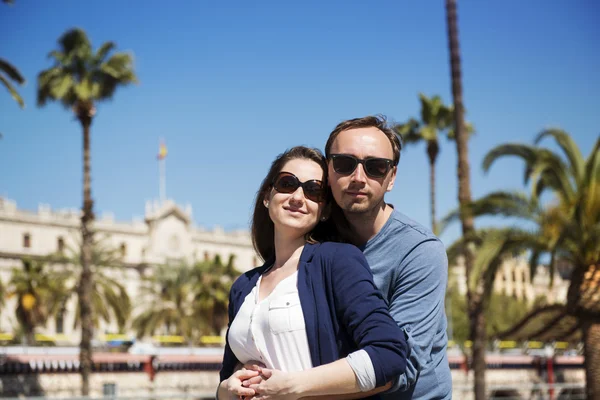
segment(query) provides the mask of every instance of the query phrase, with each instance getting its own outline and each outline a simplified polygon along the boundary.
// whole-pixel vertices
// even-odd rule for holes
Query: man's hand
[[[219,392],[221,393],[224,391],[228,394],[228,398],[233,399],[238,399],[241,397],[251,397],[256,394],[254,390],[250,388],[242,386],[242,381],[250,379],[254,377],[258,376],[259,372],[255,370],[250,370],[243,368],[236,372],[226,380],[221,383]]]
[[[295,383],[292,377],[292,374],[273,369],[261,368],[260,371],[260,377],[262,381],[259,383],[250,383],[249,388],[254,390],[256,394],[251,400],[296,400],[300,398],[300,395],[296,392]],[[249,380],[257,380],[259,377],[254,377]]]

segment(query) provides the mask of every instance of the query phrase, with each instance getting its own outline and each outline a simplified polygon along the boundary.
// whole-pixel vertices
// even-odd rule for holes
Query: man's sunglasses
[[[357,167],[359,163],[362,164],[367,175],[374,178],[379,178],[384,177],[393,166],[393,161],[389,159],[383,158],[368,157],[364,159],[359,159],[355,156],[344,154],[332,154],[330,157],[332,161],[333,168],[336,173],[345,175],[349,175],[353,173]]]
[[[308,199],[318,203],[324,201],[326,197],[326,189],[320,180],[311,180],[304,182],[300,182],[298,178],[294,174],[287,172],[281,172],[273,179],[272,186],[278,193],[290,194],[295,192],[300,187],[302,187],[305,197]]]

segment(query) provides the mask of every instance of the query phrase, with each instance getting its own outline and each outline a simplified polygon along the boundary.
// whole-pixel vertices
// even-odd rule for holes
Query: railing
[[[537,383],[533,384],[495,385],[486,385],[489,400],[582,400],[586,399],[584,384],[574,383],[562,383],[558,384]],[[473,385],[453,385],[453,393],[455,398],[460,399],[473,399]]]
[[[538,384],[502,385],[487,385],[489,400],[586,400],[584,386],[580,384],[546,384],[540,383]],[[69,397],[59,396],[63,400],[161,400],[165,399],[178,400],[211,400],[215,399],[215,392],[204,391],[206,392],[163,392],[138,394],[110,395],[82,397]],[[454,385],[453,392],[454,398],[461,399],[469,399],[473,398],[472,391],[472,385]],[[44,396],[34,397],[24,397],[5,398],[0,398],[3,400],[49,400],[58,399],[58,397],[48,397]]]
[[[176,400],[215,400],[215,392],[191,392],[189,393],[166,393],[131,395],[120,396],[118,395],[114,396],[110,395],[98,396],[92,396],[66,397],[62,396],[58,397],[47,397],[43,396],[39,397],[18,397],[6,398],[0,397],[3,400],[55,400],[60,398],[62,400],[161,400],[165,399]]]

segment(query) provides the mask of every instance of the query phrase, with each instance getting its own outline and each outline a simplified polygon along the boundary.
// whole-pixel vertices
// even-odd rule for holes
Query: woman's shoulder
[[[231,288],[232,291],[240,290],[244,287],[249,283],[257,278],[258,275],[262,274],[267,267],[266,263],[264,265],[254,268],[240,275],[234,282]]]
[[[345,269],[346,271],[350,268],[366,269],[370,271],[368,264],[364,255],[360,249],[352,244],[335,242],[321,242],[316,250],[315,255],[319,260],[321,264],[326,266],[334,270],[341,268]]]
[[[342,257],[342,258],[349,257],[363,257],[362,251],[357,247],[353,245],[348,243],[332,242],[321,242],[319,248],[318,253],[327,256],[334,256],[335,258]]]

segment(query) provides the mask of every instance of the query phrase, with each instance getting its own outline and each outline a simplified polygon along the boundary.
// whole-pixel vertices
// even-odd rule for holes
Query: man
[[[337,125],[330,135],[325,148],[329,169],[329,182],[335,199],[347,221],[352,241],[362,249],[372,270],[375,282],[389,303],[391,315],[405,332],[411,349],[407,370],[383,397],[387,399],[450,399],[452,395],[451,375],[446,354],[447,341],[444,302],[447,283],[447,260],[445,248],[439,239],[424,227],[405,216],[384,200],[385,193],[392,190],[397,176],[401,143],[394,131],[387,126],[384,117],[369,116],[345,121]],[[406,193],[410,193],[410,188],[405,188]],[[412,173],[407,168],[404,173]]]

